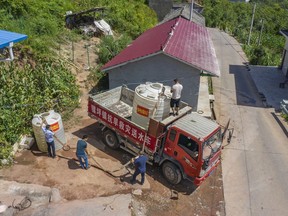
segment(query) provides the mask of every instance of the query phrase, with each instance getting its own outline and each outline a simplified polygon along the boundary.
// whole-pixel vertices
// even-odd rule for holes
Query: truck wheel
[[[118,139],[113,131],[109,130],[108,130],[104,132],[104,137],[106,145],[113,149],[118,149],[120,145]]]
[[[172,184],[179,184],[182,179],[181,173],[178,167],[172,163],[170,162],[165,162],[162,166],[162,171],[164,176],[167,180],[169,182]]]

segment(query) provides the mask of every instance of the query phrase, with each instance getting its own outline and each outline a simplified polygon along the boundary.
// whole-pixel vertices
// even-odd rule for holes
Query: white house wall
[[[173,85],[173,79],[178,78],[183,86],[182,96],[182,100],[186,102],[192,106],[193,110],[197,110],[198,97],[200,80],[200,72],[199,70],[179,61],[167,56],[163,54],[160,54],[134,62],[109,70],[109,87],[110,89],[124,84],[133,89],[140,84],[147,82],[158,82],[171,86]]]

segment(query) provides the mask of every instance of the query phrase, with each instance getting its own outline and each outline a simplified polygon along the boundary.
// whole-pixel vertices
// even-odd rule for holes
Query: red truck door
[[[166,147],[164,150],[164,152],[178,161],[182,166],[186,175],[191,176],[193,177],[197,175],[197,172],[198,168],[197,168],[199,157],[198,158],[199,151],[199,146],[197,142],[190,136],[188,136],[183,132],[178,131],[172,128],[169,132],[168,137],[166,140]]]

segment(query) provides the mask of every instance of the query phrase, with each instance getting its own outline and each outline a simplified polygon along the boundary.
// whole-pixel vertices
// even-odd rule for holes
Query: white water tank
[[[170,108],[170,102],[171,94],[170,92],[171,88],[160,83],[153,83],[147,82],[146,84],[142,84],[136,87],[135,92],[133,103],[132,117],[131,121],[135,123],[146,129],[148,128],[150,118],[160,121],[169,116]]]
[[[46,123],[50,125],[51,129],[54,133],[57,138],[56,140],[54,137],[55,146],[55,150],[58,150],[62,148],[62,144],[66,144],[66,141],[64,129],[62,121],[61,115],[53,110],[48,111],[50,112],[46,112],[41,114],[37,114],[33,116],[32,122],[33,130],[35,135],[36,141],[38,148],[41,152],[47,152],[47,146],[44,133],[42,129],[42,118],[45,118],[44,125],[45,127]],[[59,140],[61,141],[59,143],[58,139]]]

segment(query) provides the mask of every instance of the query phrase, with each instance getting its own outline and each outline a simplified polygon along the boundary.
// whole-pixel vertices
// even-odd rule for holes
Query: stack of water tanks
[[[169,116],[170,108],[170,104],[171,94],[170,92],[171,88],[160,83],[153,83],[147,82],[146,84],[142,84],[136,87],[135,92],[133,103],[132,117],[132,121],[146,129],[148,128],[150,118],[160,121]]]

